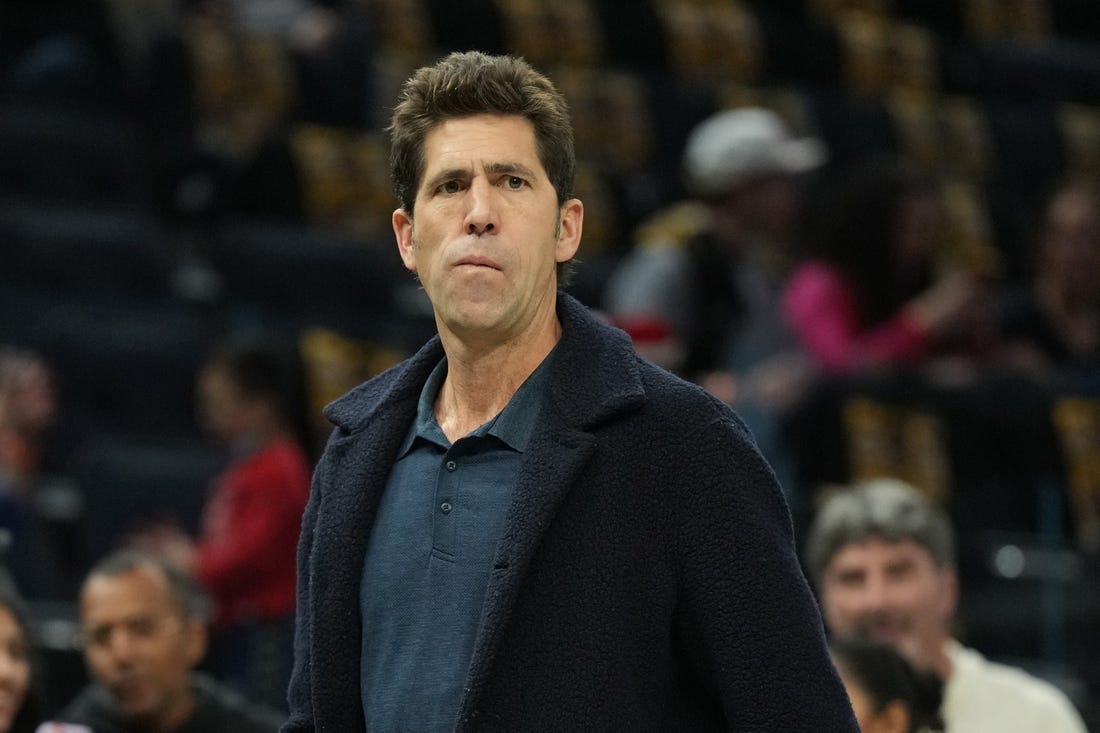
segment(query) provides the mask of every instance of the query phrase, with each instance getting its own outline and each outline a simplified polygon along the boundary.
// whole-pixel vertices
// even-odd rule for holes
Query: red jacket
[[[198,542],[195,567],[198,579],[217,604],[215,624],[223,625],[251,618],[269,619],[293,614],[295,606],[296,567],[296,547],[310,482],[310,467],[304,451],[292,440],[282,439],[271,442],[253,454],[234,463],[215,479],[212,494],[204,510],[201,535]]]

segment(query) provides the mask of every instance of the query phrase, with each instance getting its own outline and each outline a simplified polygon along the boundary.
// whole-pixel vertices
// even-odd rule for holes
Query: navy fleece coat
[[[755,731],[858,733],[845,693],[827,655],[819,612],[798,564],[788,510],[772,473],[733,411],[695,387],[637,357],[626,335],[601,323],[573,298],[559,294],[558,311],[563,327],[548,395],[523,461],[489,582],[456,731]],[[291,715],[283,733],[364,731],[359,681],[361,628],[358,594],[368,534],[395,455],[413,419],[422,385],[443,354],[438,336],[413,357],[335,401],[325,412],[337,427],[318,466],[300,540],[296,661],[289,692]]]

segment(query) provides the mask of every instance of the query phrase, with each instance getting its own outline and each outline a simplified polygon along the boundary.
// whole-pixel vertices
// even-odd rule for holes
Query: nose
[[[115,665],[124,665],[131,657],[133,653],[135,642],[133,634],[122,626],[112,630],[109,638],[103,646],[106,653]]]
[[[885,608],[887,604],[888,590],[885,580],[881,575],[875,574],[871,574],[867,579],[864,589],[863,597],[865,608],[870,611],[879,611]]]
[[[495,219],[496,215],[493,196],[493,189],[489,182],[479,178],[473,181],[468,190],[468,208],[466,216],[466,229],[469,234],[480,235],[491,233],[496,229]]]

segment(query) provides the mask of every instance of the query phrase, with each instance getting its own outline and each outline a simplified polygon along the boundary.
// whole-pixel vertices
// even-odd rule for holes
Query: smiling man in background
[[[1082,719],[1070,701],[1055,687],[1018,669],[986,660],[980,653],[961,644],[950,635],[959,593],[955,562],[955,541],[947,514],[908,484],[892,479],[881,479],[834,492],[819,509],[808,534],[805,548],[808,570],[819,591],[827,627],[832,634],[865,636],[892,644],[918,668],[932,672],[945,681],[942,715],[948,733],[1087,733]]]
[[[101,560],[88,574],[79,597],[85,663],[93,681],[57,716],[57,720],[87,726],[95,733],[274,733],[283,719],[273,712],[254,706],[210,677],[194,672],[206,652],[207,630],[199,608],[199,596],[189,577],[152,555],[132,550],[121,550]]]

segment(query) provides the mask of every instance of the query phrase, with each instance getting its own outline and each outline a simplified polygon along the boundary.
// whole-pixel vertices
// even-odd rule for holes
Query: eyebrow
[[[516,162],[501,162],[491,164],[487,167],[488,172],[496,174],[517,174],[522,177],[530,179],[536,176],[535,171],[520,163]]]
[[[513,161],[505,161],[490,164],[485,168],[489,174],[498,175],[516,175],[530,180],[536,177],[536,172],[527,166]],[[464,180],[470,178],[470,169],[466,167],[454,167],[440,171],[425,182],[427,189],[433,189],[444,182],[457,179]]]

